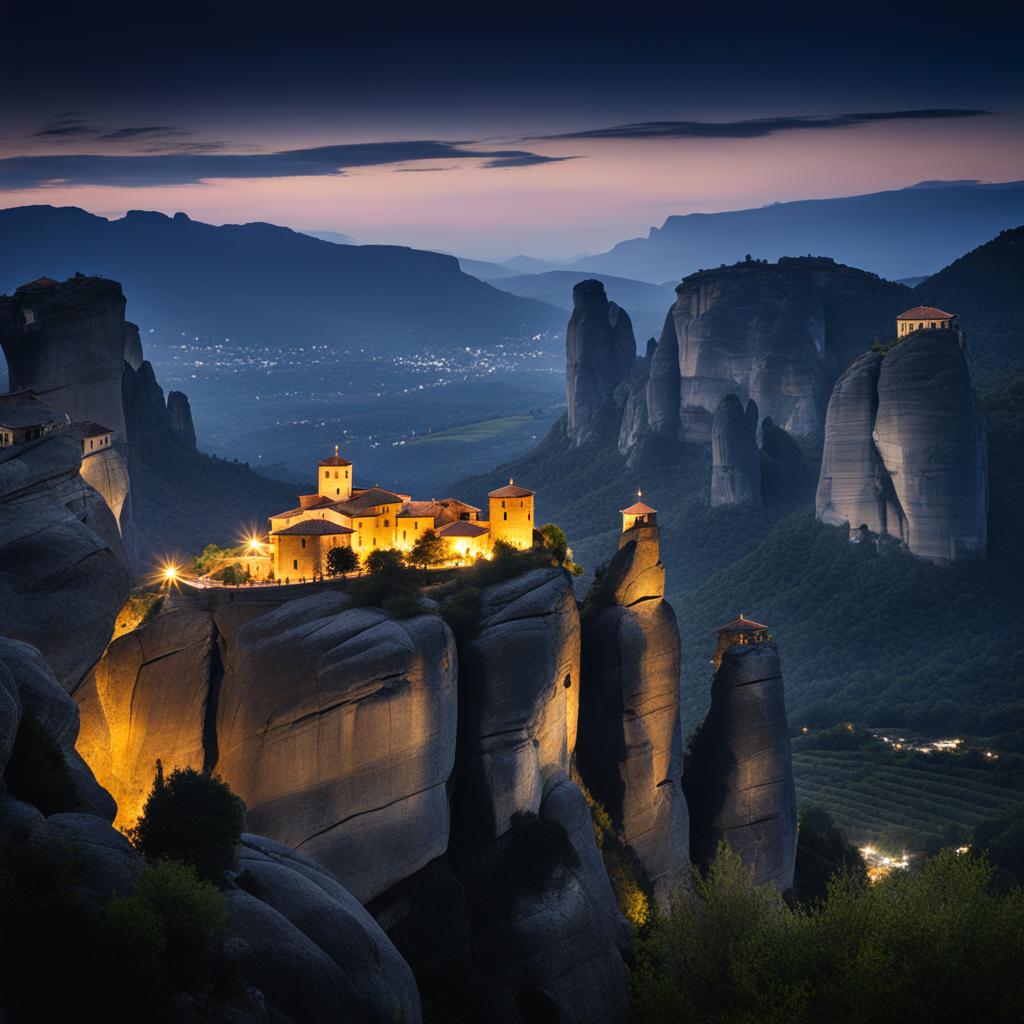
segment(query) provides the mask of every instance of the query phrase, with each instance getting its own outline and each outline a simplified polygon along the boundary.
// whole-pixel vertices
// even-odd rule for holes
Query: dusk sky
[[[111,218],[134,208],[177,211],[214,223],[264,220],[301,229],[342,231],[358,241],[400,243],[498,260],[522,252],[553,259],[601,249],[658,225],[670,214],[743,208],[780,200],[845,195],[903,187],[925,179],[1024,179],[1024,79],[1019,52],[1024,14],[974,4],[966,8],[844,6],[824,14],[809,14],[806,5],[676,7],[670,14],[638,3],[558,15],[549,8],[419,8],[415,15],[374,5],[317,7],[295,3],[276,8],[271,25],[252,7],[226,13],[173,5],[117,10],[114,5],[5,15],[6,45],[0,76],[0,205],[76,205]]]

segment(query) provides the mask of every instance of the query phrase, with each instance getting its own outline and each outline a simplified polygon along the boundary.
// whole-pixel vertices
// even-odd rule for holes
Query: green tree
[[[235,850],[244,826],[244,804],[218,776],[188,768],[173,770],[165,780],[161,763],[157,761],[154,784],[137,824],[126,833],[132,842],[148,860],[173,859],[192,866],[201,878],[219,884],[235,863]]]
[[[563,530],[556,523],[548,522],[541,526],[540,530],[545,547],[551,554],[557,565],[562,565],[567,559],[569,550],[567,538]]]
[[[195,565],[195,570],[197,575],[204,575],[216,561],[226,556],[229,552],[215,544],[211,543],[206,546],[196,560]]]
[[[237,586],[245,582],[245,575],[240,565],[236,564],[230,564],[221,571],[220,575],[223,582],[227,585]]]
[[[447,555],[444,540],[431,528],[424,532],[415,542],[407,558],[410,564],[424,569],[445,562]]]
[[[366,560],[366,566],[371,575],[382,577],[398,576],[404,567],[403,554],[395,548],[379,548],[370,552]]]
[[[329,549],[326,560],[326,569],[329,576],[345,575],[358,569],[359,561],[356,552],[347,546],[340,546]]]

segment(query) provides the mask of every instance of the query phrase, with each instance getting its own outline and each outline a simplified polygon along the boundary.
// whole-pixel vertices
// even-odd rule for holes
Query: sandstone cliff
[[[756,884],[774,882],[783,892],[792,885],[797,835],[795,790],[781,670],[774,643],[750,646],[734,646],[726,651],[713,682],[710,709],[694,743],[683,783],[690,812],[690,850],[695,863],[705,868],[714,858],[719,842],[725,840],[752,870]]]
[[[578,447],[611,439],[616,436],[621,413],[615,406],[614,391],[631,374],[636,358],[636,347],[631,322],[624,310],[608,300],[602,282],[586,279],[573,288],[574,309],[566,332],[568,435],[573,446]]]
[[[724,395],[719,403],[712,422],[711,437],[712,460],[711,507],[734,506],[761,506],[761,479],[760,458],[756,438],[758,412],[756,404],[750,399],[745,410],[735,394]]]
[[[953,332],[921,330],[885,353],[869,353],[856,360],[836,383],[829,406],[817,500],[817,518],[834,525],[848,525],[853,540],[865,533],[894,538],[918,556],[942,563],[985,551],[987,527],[987,448],[984,427],[973,398],[969,368]]]
[[[118,801],[120,822],[132,822],[141,809],[157,757],[166,765],[216,769],[247,804],[251,828],[305,852],[336,873],[359,900],[368,900],[445,851],[448,840],[447,783],[454,760],[457,664],[451,634],[436,616],[395,621],[373,609],[350,609],[347,596],[330,592],[291,600],[269,610],[261,604],[225,607],[213,612],[178,603],[114,642],[76,695],[82,710],[81,750]]]
[[[638,856],[660,906],[667,907],[670,893],[689,877],[688,812],[681,788],[682,748],[679,702],[680,642],[674,610],[664,599],[664,566],[660,563],[658,527],[641,526],[622,534],[618,551],[609,566],[604,581],[610,606],[586,624],[583,634],[582,689],[576,763],[585,784],[595,798],[605,806],[622,837]]]
[[[72,691],[102,654],[112,634],[115,617],[130,592],[131,576],[116,520],[99,494],[80,476],[81,438],[69,428],[53,432],[36,441],[0,450],[0,616],[6,635],[39,647],[64,689]]]

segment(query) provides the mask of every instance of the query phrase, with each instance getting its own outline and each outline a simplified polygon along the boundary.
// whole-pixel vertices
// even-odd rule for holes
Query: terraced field
[[[816,751],[794,752],[794,766],[799,807],[818,806],[827,810],[855,843],[875,841],[884,830],[898,827],[918,833],[941,835],[951,822],[971,830],[976,824],[1009,808],[1024,810],[1024,790],[997,784],[991,771],[936,764],[927,768],[882,762],[870,751]]]

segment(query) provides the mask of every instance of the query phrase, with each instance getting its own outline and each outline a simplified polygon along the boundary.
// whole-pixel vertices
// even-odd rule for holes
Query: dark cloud
[[[184,129],[168,126],[133,126],[106,131],[96,137],[101,141],[109,141],[113,142],[130,141],[147,136],[178,137],[188,136],[192,133]]]
[[[781,132],[796,130],[846,128],[894,120],[924,120],[986,116],[994,113],[986,109],[933,109],[839,114],[832,116],[790,116],[727,122],[676,121],[644,122],[544,136],[545,139],[664,139],[729,138],[738,139],[762,137]]]
[[[99,185],[126,187],[164,186],[194,184],[213,179],[255,179],[304,176],[330,176],[343,174],[346,169],[420,161],[463,159],[484,160],[487,168],[521,167],[556,162],[570,158],[545,156],[520,150],[473,150],[461,143],[421,140],[342,145],[268,153],[210,153],[177,151],[164,154],[120,155],[84,154],[61,154],[18,156],[0,159],[0,191],[40,188],[59,183],[64,186]]]

